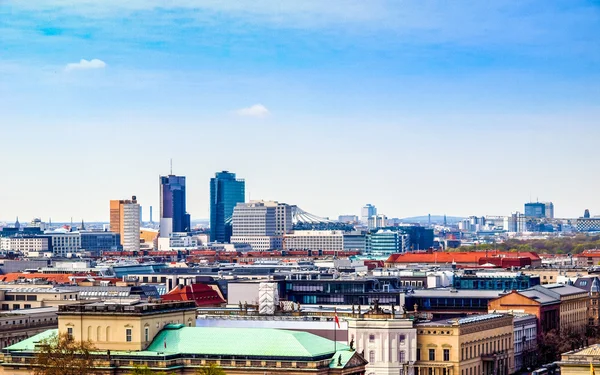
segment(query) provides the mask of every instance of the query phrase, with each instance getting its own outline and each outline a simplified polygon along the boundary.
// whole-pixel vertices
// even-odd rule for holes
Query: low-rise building
[[[557,363],[560,368],[560,375],[594,375],[595,371],[600,368],[600,344],[596,344],[582,349],[578,349],[562,354],[560,359]]]
[[[44,308],[38,308],[14,311],[4,311],[0,312],[0,325],[3,329],[0,329],[0,349],[26,339],[49,329],[58,327],[57,307],[46,307]]]
[[[551,296],[534,289],[530,289],[523,291],[513,291],[490,301],[488,307],[490,312],[503,313],[525,313],[535,315],[537,319],[537,332],[541,334],[546,333],[554,329],[558,329],[560,325],[560,299]]]
[[[417,352],[415,365],[418,375],[506,375],[514,373],[513,320],[512,315],[496,314],[484,314],[470,317],[421,323],[416,324],[417,332]]]
[[[514,314],[514,335],[514,369],[517,371],[526,371],[537,363],[537,320],[535,315],[527,314]]]
[[[135,366],[145,365],[156,371],[160,370],[174,374],[194,374],[200,366],[219,365],[227,374],[252,374],[279,373],[283,374],[364,375],[366,362],[360,354],[346,345],[307,333],[276,329],[195,327],[196,306],[194,302],[172,302],[154,303],[114,301],[102,303],[88,303],[76,305],[61,306],[58,313],[59,321],[58,330],[49,330],[6,348],[0,356],[0,374],[18,375],[31,373],[35,366],[35,356],[40,341],[60,333],[66,333],[76,340],[90,340],[95,349],[92,356],[94,363],[93,373],[100,375],[129,375]]]
[[[68,289],[61,289],[49,287],[34,287],[28,286],[22,287],[14,285],[6,289],[0,289],[0,305],[2,311],[17,310],[57,306],[64,304],[78,303],[79,298],[78,292]]]
[[[297,230],[292,233],[285,234],[283,241],[283,250],[313,250],[336,251],[340,251],[344,250],[344,231],[312,230]]]

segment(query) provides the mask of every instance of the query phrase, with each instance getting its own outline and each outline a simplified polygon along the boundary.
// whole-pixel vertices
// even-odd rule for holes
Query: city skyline
[[[480,215],[508,215],[530,200],[553,201],[556,217],[580,217],[585,209],[600,215],[595,185],[600,182],[588,165],[596,158],[595,141],[599,139],[600,57],[600,9],[594,1],[463,2],[397,3],[384,1],[362,2],[259,2],[173,1],[166,5],[157,1],[102,1],[36,0],[27,2],[8,1],[0,10],[3,54],[0,58],[0,115],[3,143],[0,156],[12,166],[4,169],[0,193],[0,219],[12,222],[17,215],[24,223],[35,217],[57,221],[108,221],[107,201],[136,195],[147,219],[150,206],[160,208],[155,177],[168,173],[168,159],[174,158],[174,174],[187,176],[187,210],[194,219],[209,218],[208,181],[215,171],[230,170],[247,180],[247,199],[275,200],[299,206],[319,216],[358,215],[363,204],[372,203],[387,217],[406,217],[431,213],[459,216]]]

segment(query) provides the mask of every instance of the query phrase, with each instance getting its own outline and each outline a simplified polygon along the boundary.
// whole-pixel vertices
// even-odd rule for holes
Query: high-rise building
[[[378,214],[378,215],[371,216],[368,220],[368,225],[369,229],[383,228],[387,226],[387,218],[386,216],[382,214]]]
[[[211,178],[210,185],[210,219],[211,241],[223,243],[229,242],[232,232],[232,227],[231,225],[234,209],[237,204],[245,202],[245,181],[242,179],[236,179],[236,174],[226,171],[216,173],[214,178]]]
[[[291,232],[292,228],[292,217],[291,206],[284,203],[280,203],[271,201],[252,201],[249,203],[238,203],[234,209],[232,220],[232,232],[231,243],[245,243],[250,245],[252,249],[261,251],[273,249],[281,249],[282,245],[283,235]]]
[[[111,232],[120,234],[120,241],[124,251],[140,251],[140,220],[139,216],[140,212],[139,205],[137,202],[136,196],[133,196],[131,200],[110,200],[110,230]]]
[[[545,202],[545,217],[548,219],[554,219],[554,206],[552,202]]]
[[[366,253],[370,255],[379,256],[385,256],[397,253],[406,252],[409,248],[409,235],[398,231],[380,229],[379,231],[367,233],[366,242]]]
[[[546,216],[546,205],[545,203],[535,202],[529,202],[531,203],[526,203],[524,207],[525,211],[524,212],[525,216],[531,218],[545,218]]]
[[[364,224],[368,224],[369,218],[373,216],[377,215],[377,211],[376,207],[371,204],[366,204],[361,210],[361,219]]]
[[[165,238],[169,238],[170,234],[176,232],[189,232],[191,227],[190,220],[190,216],[186,210],[186,178],[182,176],[168,175],[170,176],[160,176],[159,180],[160,184],[160,237]]]

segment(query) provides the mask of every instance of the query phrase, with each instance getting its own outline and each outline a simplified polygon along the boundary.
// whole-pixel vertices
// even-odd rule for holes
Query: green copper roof
[[[356,352],[354,351],[350,351],[346,346],[345,350],[341,350],[335,353],[335,354],[331,360],[330,363],[329,367],[332,368],[344,368],[350,359],[354,356]],[[341,362],[340,359],[340,355],[341,357]]]
[[[28,338],[5,348],[5,350],[22,351],[31,350],[35,350],[35,345],[41,341],[41,340],[46,339],[54,335],[58,335],[58,329],[50,329]]]
[[[275,329],[251,328],[192,327],[182,327],[178,325],[167,325],[155,338],[146,351],[163,352],[167,354],[172,353],[201,354],[212,355],[278,357],[296,357],[309,358],[335,354],[334,342],[310,333]],[[337,343],[336,350],[348,349],[346,345]]]

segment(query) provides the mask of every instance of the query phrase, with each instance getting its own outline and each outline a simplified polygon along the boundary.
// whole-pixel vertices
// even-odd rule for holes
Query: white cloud
[[[270,112],[264,105],[260,104],[255,104],[249,107],[239,109],[235,112],[240,116],[253,117],[264,117],[270,114]]]
[[[94,59],[90,60],[81,59],[79,63],[70,63],[66,65],[65,70],[68,71],[77,70],[96,69],[100,69],[105,68],[107,64],[103,61],[98,59]]]

